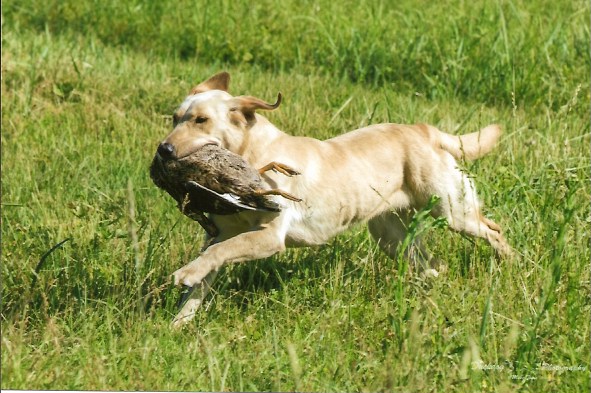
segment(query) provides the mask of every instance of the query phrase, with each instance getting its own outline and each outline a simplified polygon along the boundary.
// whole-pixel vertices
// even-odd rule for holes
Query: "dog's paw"
[[[174,281],[174,285],[184,285],[190,287],[200,284],[203,279],[207,274],[208,272],[199,264],[193,262],[177,270],[173,273]]]

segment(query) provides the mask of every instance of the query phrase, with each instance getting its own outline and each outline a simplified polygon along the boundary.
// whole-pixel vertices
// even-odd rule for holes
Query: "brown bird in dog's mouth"
[[[219,231],[204,213],[210,213],[222,215],[233,214],[247,210],[277,212],[281,211],[280,205],[268,198],[267,195],[279,195],[289,200],[300,202],[300,199],[282,190],[265,188],[260,175],[269,170],[275,170],[287,176],[299,175],[297,171],[285,165],[273,162],[258,170],[250,166],[242,157],[216,145],[210,144],[204,146],[188,156],[178,159],[174,158],[165,144],[160,144],[150,167],[150,175],[155,184],[164,190],[174,198],[181,212],[200,223],[210,236],[215,237]]]

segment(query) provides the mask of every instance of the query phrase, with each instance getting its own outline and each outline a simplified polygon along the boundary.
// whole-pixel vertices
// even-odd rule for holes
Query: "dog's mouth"
[[[183,160],[189,158],[206,146],[221,146],[221,141],[213,138],[209,138],[205,139],[201,139],[189,141],[179,145],[177,145],[176,154],[174,159],[178,161]]]
[[[195,149],[180,157],[176,158],[176,161],[181,162],[185,162],[190,161],[198,154],[199,154],[200,150],[208,146],[220,147],[220,143],[215,141],[211,141],[206,143],[199,146],[199,148]]]
[[[188,150],[180,157],[174,155],[163,157],[157,150],[151,163],[150,168],[150,175],[155,185],[169,193],[175,199],[180,202],[186,193],[184,184],[202,171],[201,165],[207,165],[209,157],[215,156],[216,151],[220,144],[218,141],[209,139],[204,143],[200,143],[198,148]]]
[[[181,180],[196,169],[195,165],[203,160],[203,154],[208,154],[203,149],[208,146],[218,146],[219,144],[212,141],[200,146],[200,147],[189,152],[181,157],[163,157],[157,151],[154,156],[150,166],[150,175],[153,181],[157,186],[170,192],[170,191],[180,187]]]

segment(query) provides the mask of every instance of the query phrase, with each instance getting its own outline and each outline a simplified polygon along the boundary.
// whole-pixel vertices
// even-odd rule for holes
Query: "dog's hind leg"
[[[506,258],[512,257],[514,253],[512,248],[502,234],[500,226],[491,220],[483,216],[480,211],[475,210],[468,213],[460,214],[454,213],[449,215],[448,220],[452,229],[472,237],[479,237],[485,239],[491,246],[499,257]]]
[[[398,258],[401,254],[408,258],[413,266],[426,275],[433,276],[438,276],[437,270],[441,261],[432,258],[422,244],[420,238],[416,238],[403,250],[400,249],[404,242],[407,235],[408,227],[412,219],[414,212],[406,209],[397,211],[389,211],[371,219],[368,223],[368,228],[371,235],[382,251],[392,259]]]
[[[446,218],[451,229],[473,237],[479,237],[485,239],[493,248],[498,256],[503,257],[511,257],[513,254],[513,250],[502,234],[500,226],[491,220],[482,215],[480,206],[473,183],[466,175],[457,169],[455,169],[452,176],[448,178],[448,188],[440,195],[442,198],[438,209],[432,213],[437,216],[442,216]]]

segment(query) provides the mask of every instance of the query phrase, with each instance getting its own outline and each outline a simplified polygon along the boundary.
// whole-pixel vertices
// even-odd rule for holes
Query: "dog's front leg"
[[[189,292],[183,302],[179,311],[172,322],[172,326],[175,328],[179,328],[193,319],[197,311],[201,306],[211,287],[214,280],[217,275],[217,271],[211,271],[203,280],[200,284],[194,286],[188,289]]]
[[[208,294],[217,275],[217,271],[211,271],[204,279],[201,283],[192,287],[188,288],[188,290],[182,297],[180,303],[180,307],[177,314],[172,322],[172,328],[179,328],[190,322],[195,317],[196,313],[203,303],[205,298]],[[216,243],[216,238],[207,235],[201,250],[202,253],[210,246]]]
[[[173,273],[175,285],[183,284],[191,287],[201,282],[210,272],[217,271],[226,263],[240,262],[268,257],[285,249],[285,240],[277,231],[277,225],[270,224],[270,225],[261,229],[242,233],[216,244],[210,246],[195,260]]]

